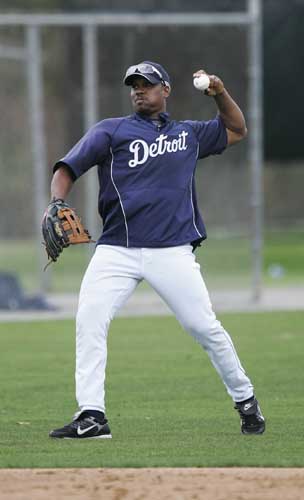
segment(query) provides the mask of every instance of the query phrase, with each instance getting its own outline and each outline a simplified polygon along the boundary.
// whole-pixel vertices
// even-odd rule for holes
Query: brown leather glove
[[[63,249],[71,245],[94,242],[91,237],[87,229],[85,229],[74,209],[70,208],[67,203],[60,199],[53,199],[47,208],[44,214],[42,224],[42,232],[45,246],[48,258],[53,262],[56,261]]]

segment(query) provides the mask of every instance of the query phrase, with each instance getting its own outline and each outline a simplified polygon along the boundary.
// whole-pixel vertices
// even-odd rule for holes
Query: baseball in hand
[[[209,86],[210,84],[210,80],[207,74],[201,74],[193,79],[193,84],[195,88],[201,91],[205,91]]]

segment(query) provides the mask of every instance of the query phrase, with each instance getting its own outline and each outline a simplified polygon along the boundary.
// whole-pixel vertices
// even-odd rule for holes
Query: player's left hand
[[[200,76],[202,74],[207,74],[209,78],[210,82],[209,86],[204,92],[207,96],[214,97],[214,96],[222,94],[225,88],[223,82],[219,77],[215,75],[211,75],[207,73],[202,69],[197,71],[193,74],[193,78]]]

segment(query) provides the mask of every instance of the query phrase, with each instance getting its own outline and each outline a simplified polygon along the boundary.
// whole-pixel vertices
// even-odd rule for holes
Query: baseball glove
[[[48,259],[52,261],[46,265],[45,268],[52,262],[56,262],[63,249],[71,245],[94,242],[91,237],[87,229],[85,229],[80,219],[75,212],[64,200],[58,199],[53,199],[45,211],[42,222],[42,232]]]

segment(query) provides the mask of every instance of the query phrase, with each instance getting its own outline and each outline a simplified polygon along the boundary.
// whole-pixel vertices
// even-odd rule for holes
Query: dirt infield
[[[288,469],[256,468],[154,468],[151,469],[0,469],[0,500],[7,500],[81,500],[190,500],[304,500],[304,469],[298,468]]]

